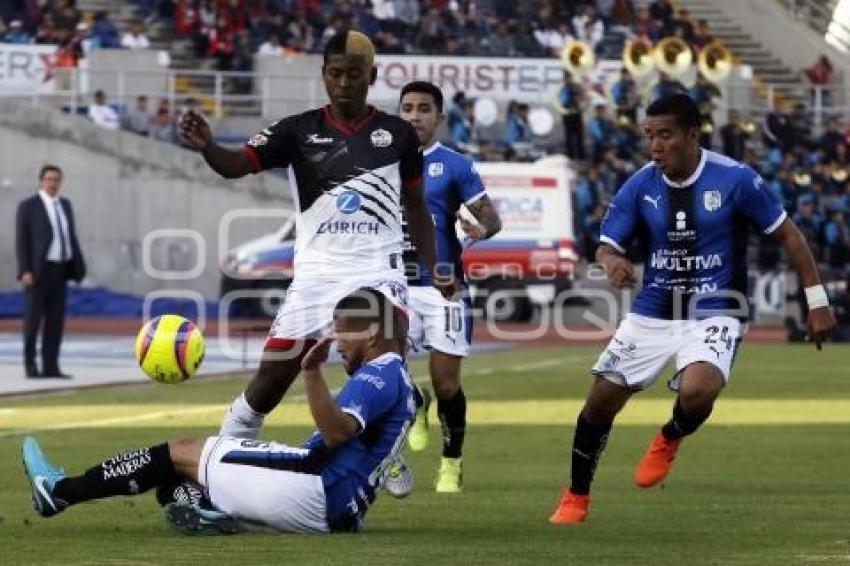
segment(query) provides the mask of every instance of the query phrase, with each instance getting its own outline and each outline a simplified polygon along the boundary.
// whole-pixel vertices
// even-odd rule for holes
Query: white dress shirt
[[[88,111],[88,116],[94,123],[103,128],[113,130],[119,129],[120,123],[118,114],[113,108],[105,104],[101,105],[94,103],[90,103]]]
[[[53,232],[53,238],[48,249],[47,257],[47,261],[53,262],[70,261],[72,256],[71,244],[69,234],[69,226],[67,218],[58,197],[51,197],[43,190],[39,190],[39,194],[48,214]],[[61,257],[62,245],[60,239],[56,236],[61,228],[65,241],[65,258]]]
[[[282,46],[273,44],[267,41],[261,44],[257,52],[257,56],[276,56],[280,57],[284,54]]]
[[[127,31],[123,36],[121,42],[122,47],[133,50],[136,49],[150,49],[150,42],[146,35],[142,34],[137,35]]]

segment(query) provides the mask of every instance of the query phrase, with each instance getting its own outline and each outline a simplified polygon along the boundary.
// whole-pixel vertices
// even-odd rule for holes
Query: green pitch
[[[407,455],[418,481],[413,496],[403,501],[381,495],[369,515],[365,534],[329,536],[243,535],[224,538],[186,538],[166,529],[152,495],[84,504],[48,521],[32,512],[18,454],[23,433],[34,430],[50,458],[74,474],[118,451],[148,445],[176,436],[207,436],[216,430],[224,407],[244,385],[244,378],[200,380],[177,386],[149,385],[34,398],[0,401],[0,564],[102,564],[106,565],[239,564],[428,564],[582,564],[732,564],[775,565],[850,562],[850,368],[850,348],[830,345],[818,354],[812,346],[746,345],[742,349],[731,383],[708,426],[684,443],[672,474],[661,488],[641,492],[631,482],[634,465],[671,408],[672,396],[661,383],[635,399],[620,418],[600,464],[588,523],[573,527],[551,527],[546,521],[568,476],[572,425],[589,383],[586,372],[599,348],[531,349],[476,355],[466,363],[464,381],[470,405],[465,460],[465,492],[459,496],[437,495],[430,490],[439,457],[439,434],[433,414],[431,446],[424,453]],[[309,416],[297,385],[266,427],[264,437],[295,443],[309,434]],[[327,371],[337,385],[343,379],[339,369]],[[423,363],[414,364],[415,378],[425,377]]]

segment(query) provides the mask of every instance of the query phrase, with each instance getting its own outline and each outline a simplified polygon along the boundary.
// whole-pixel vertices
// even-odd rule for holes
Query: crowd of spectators
[[[149,49],[150,44],[143,21],[135,20],[128,22],[123,32],[112,19],[108,11],[99,11],[85,14],[77,8],[75,0],[13,0],[0,3],[0,42],[18,44],[51,44],[77,51],[78,56],[91,49],[106,48]]]
[[[559,57],[564,44],[576,38],[589,44],[598,56],[619,59],[624,41],[637,36],[656,42],[671,35],[682,38],[697,53],[715,39],[706,21],[693,19],[686,9],[676,9],[669,0],[656,0],[647,6],[635,8],[630,0],[528,0],[156,0],[134,0],[139,18],[120,30],[105,11],[84,16],[72,0],[20,0],[0,3],[0,41],[15,43],[45,43],[59,45],[57,78],[90,50],[102,47],[136,49],[150,48],[145,26],[157,22],[188,41],[196,57],[208,60],[220,70],[251,71],[254,54],[283,57],[304,52],[320,52],[329,37],[347,26],[367,32],[381,53],[523,57]],[[837,117],[829,120],[822,134],[816,136],[807,104],[780,104],[757,125],[732,110],[722,124],[713,124],[712,113],[719,91],[701,76],[690,90],[663,73],[654,89],[642,97],[627,70],[613,84],[608,102],[590,97],[581,81],[566,72],[556,105],[563,116],[564,141],[553,147],[542,146],[531,130],[528,105],[518,102],[508,103],[498,136],[485,136],[475,122],[474,101],[457,92],[448,106],[446,142],[481,159],[533,160],[547,150],[568,153],[580,170],[575,193],[576,226],[583,252],[590,258],[598,242],[598,228],[608,200],[630,174],[648,159],[637,125],[638,112],[656,97],[687,91],[701,107],[704,122],[702,144],[743,161],[758,171],[804,231],[819,261],[842,267],[850,258],[850,132]],[[174,141],[174,111],[164,99],[151,110],[153,102],[142,96],[126,108],[112,109],[102,101],[102,93],[93,100],[88,115],[101,127],[125,129],[165,141]],[[803,73],[813,87],[828,86],[833,69],[828,58],[822,57]],[[760,259],[768,265],[776,249],[766,245]],[[820,103],[828,102],[829,92],[822,90]]]
[[[649,7],[635,8],[631,0],[532,0],[521,2],[510,0],[133,0],[140,20],[148,23],[162,22],[193,44],[196,57],[216,59],[223,68],[231,68],[240,48],[252,54],[262,51],[264,55],[282,55],[304,52],[320,52],[326,40],[338,30],[351,26],[372,37],[380,53],[522,57],[559,56],[564,44],[574,39],[588,42],[600,56],[619,57],[624,39],[640,34],[654,41],[670,35],[679,35],[698,48],[712,40],[704,21],[693,22],[686,9],[675,10],[669,0],[658,0]],[[84,19],[74,0],[11,0],[0,3],[0,39],[17,43],[61,43],[83,31],[96,47],[146,48],[150,45],[140,21],[120,31],[105,11]]]
[[[96,126],[109,130],[116,130],[120,129],[163,142],[181,144],[176,131],[176,124],[179,114],[188,109],[205,114],[198,100],[193,97],[188,97],[179,108],[175,109],[167,98],[158,99],[155,103],[146,95],[137,95],[133,103],[125,106],[110,103],[106,94],[101,90],[97,90],[88,105],[86,115]]]
[[[231,69],[239,50],[271,56],[321,51],[326,41],[337,31],[348,27],[358,29],[370,36],[380,53],[470,56],[533,57],[559,56],[565,44],[572,40],[585,41],[601,57],[619,58],[625,40],[635,36],[642,36],[654,41],[670,36],[680,36],[697,50],[711,42],[713,38],[704,20],[693,20],[686,9],[675,10],[670,0],[657,0],[647,7],[636,8],[631,0],[531,0],[520,2],[513,0],[134,0],[146,21],[165,21],[180,36],[191,40],[196,57],[216,59],[220,69]]]
[[[336,31],[348,27],[359,29],[371,37],[380,53],[411,54],[539,57],[559,53],[564,44],[571,39],[582,39],[603,50],[609,32],[623,33],[631,29],[635,16],[631,0],[579,0],[568,2],[549,0],[532,0],[525,2],[505,0],[474,1],[468,0],[151,0],[138,0],[137,4],[146,18],[169,22],[180,36],[191,40],[197,56],[217,58],[222,65],[227,65],[226,55],[235,51],[240,40],[251,52],[272,55],[321,51],[324,44]]]

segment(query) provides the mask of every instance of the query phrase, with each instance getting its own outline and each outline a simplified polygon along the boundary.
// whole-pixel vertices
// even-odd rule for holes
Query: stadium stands
[[[761,173],[768,185],[806,227],[820,261],[843,265],[850,254],[850,133],[841,116],[812,116],[807,84],[828,88],[831,72],[828,59],[815,61],[803,74],[779,64],[764,47],[702,1],[626,0],[555,2],[550,0],[510,1],[385,0],[328,2],[317,0],[139,0],[119,2],[56,0],[42,3],[2,3],[0,38],[9,43],[52,43],[60,46],[61,67],[72,67],[90,50],[110,47],[169,48],[173,67],[252,71],[256,52],[283,56],[318,52],[334,30],[350,25],[369,33],[381,53],[469,56],[556,57],[568,40],[579,39],[591,45],[598,58],[619,59],[625,40],[642,36],[654,41],[673,36],[682,37],[696,52],[718,37],[784,95],[759,125],[746,116],[732,114],[705,135],[703,144],[741,159]],[[603,206],[628,174],[648,159],[633,123],[606,109],[584,104],[585,142],[592,159],[577,163],[581,173],[575,195],[576,227],[586,254],[590,255]],[[456,111],[462,119],[445,132],[446,141],[461,149],[472,147],[478,159],[532,159],[544,151],[563,152],[561,144],[542,143],[530,134],[527,109],[516,103],[487,138],[475,124],[469,103]],[[134,102],[122,106],[122,127],[166,141],[174,141],[173,110],[165,100]],[[689,93],[710,110],[720,92],[698,83]],[[237,94],[252,90],[251,78],[227,81],[226,89]],[[665,91],[664,81],[654,89],[653,96]],[[150,126],[139,125],[147,112]],[[209,112],[207,99],[199,102]],[[194,76],[189,81],[209,80]],[[681,88],[671,81],[669,89]]]

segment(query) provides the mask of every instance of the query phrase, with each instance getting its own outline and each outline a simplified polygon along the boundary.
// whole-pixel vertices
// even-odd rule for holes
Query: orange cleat
[[[642,488],[649,488],[659,483],[667,476],[670,471],[678,449],[683,439],[667,440],[659,430],[648,449],[636,467],[634,478],[637,485]]]
[[[590,500],[589,495],[581,495],[575,494],[568,489],[566,489],[554,513],[550,516],[549,521],[552,524],[574,524],[583,522],[588,514]]]

